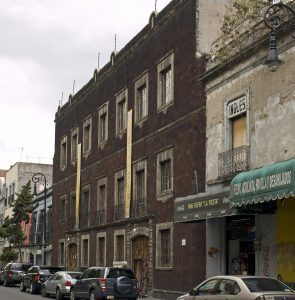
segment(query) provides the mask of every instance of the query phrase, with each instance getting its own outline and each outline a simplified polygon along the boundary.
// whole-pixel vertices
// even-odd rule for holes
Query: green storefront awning
[[[232,207],[237,207],[249,204],[253,204],[271,201],[272,200],[287,198],[295,195],[295,158],[287,161],[276,163],[271,165],[241,173],[234,177],[230,185],[230,201]]]

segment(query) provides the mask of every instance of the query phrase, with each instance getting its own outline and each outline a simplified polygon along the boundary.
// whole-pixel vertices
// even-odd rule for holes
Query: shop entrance
[[[254,248],[255,230],[255,215],[242,215],[240,216],[235,216],[227,217],[227,228],[226,232],[227,248],[227,274],[234,275],[255,275],[255,252]]]

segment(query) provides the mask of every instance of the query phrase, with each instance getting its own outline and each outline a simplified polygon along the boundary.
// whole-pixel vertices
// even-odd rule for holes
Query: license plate
[[[114,296],[112,295],[107,295],[107,299],[114,299]]]

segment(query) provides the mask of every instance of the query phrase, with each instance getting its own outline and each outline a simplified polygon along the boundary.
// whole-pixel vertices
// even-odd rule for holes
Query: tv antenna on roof
[[[116,53],[117,49],[117,35],[115,33],[115,48],[114,50]]]
[[[157,0],[155,0],[155,11],[157,11]]]
[[[100,66],[100,51],[98,54],[98,66],[97,70],[99,70]]]
[[[73,86],[73,94],[74,96],[75,85],[75,81],[74,79]]]

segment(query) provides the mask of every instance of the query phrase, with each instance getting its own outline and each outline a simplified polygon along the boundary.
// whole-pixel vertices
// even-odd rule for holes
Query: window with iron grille
[[[61,197],[60,197],[59,218],[60,223],[64,223],[66,219],[66,196],[64,195]]]
[[[45,217],[44,213],[44,209],[42,210],[40,210],[38,216],[37,228],[36,235],[36,244],[41,245],[43,244],[43,240],[44,226]]]
[[[173,253],[172,249],[173,243],[173,225],[170,221],[169,223],[157,224],[156,229],[156,234],[157,244],[156,249],[157,263],[157,267],[160,268],[171,268],[172,266]]]
[[[76,203],[75,199],[76,195],[75,192],[71,192],[69,202],[69,230],[71,230],[75,229],[75,213],[76,209],[75,204]]]
[[[90,204],[90,188],[88,185],[82,188],[82,193],[80,211],[80,227],[82,228],[86,228],[89,226],[89,222]]]
[[[161,152],[157,155],[157,199],[160,200],[166,200],[173,195],[173,148],[171,148]]]
[[[64,266],[65,260],[65,243],[63,239],[61,242],[60,240],[59,247],[59,264],[60,266]]]
[[[102,224],[106,222],[106,215],[107,195],[107,178],[105,177],[100,179],[99,179],[97,183],[97,209],[95,217],[95,221],[94,224]]]
[[[116,235],[116,252],[115,261],[124,261],[125,259],[125,236],[123,235]]]
[[[82,237],[82,265],[87,267],[89,264],[89,242],[88,238],[84,238],[84,240]]]
[[[100,236],[98,233],[97,241],[98,245],[97,250],[98,248],[97,262],[98,266],[105,266],[106,250],[106,238],[105,234],[101,234]]]

